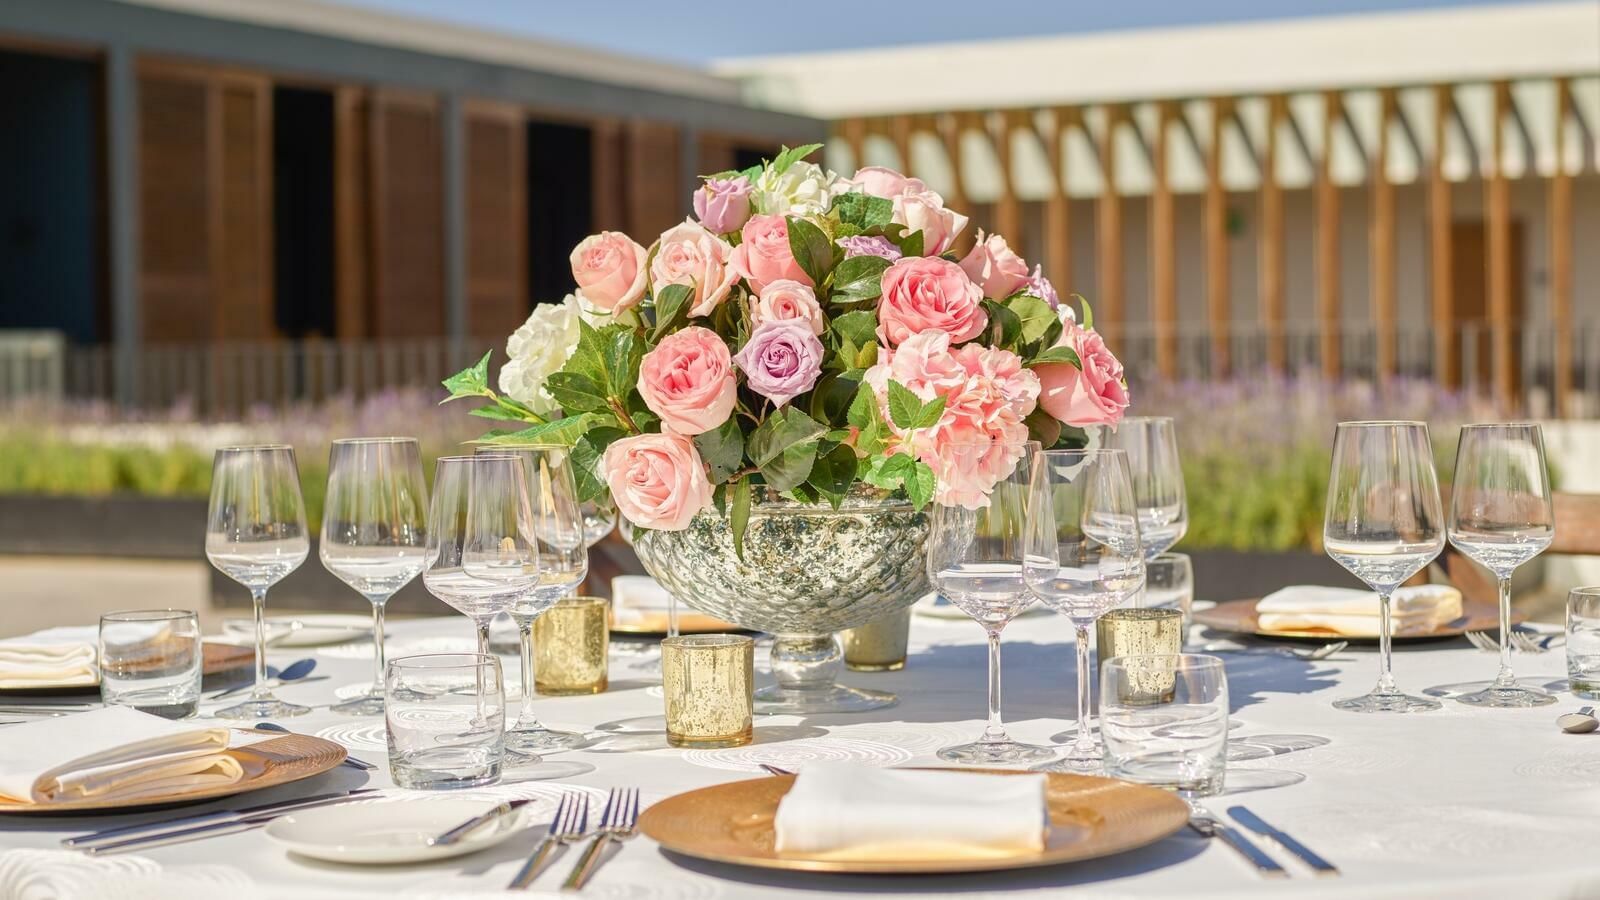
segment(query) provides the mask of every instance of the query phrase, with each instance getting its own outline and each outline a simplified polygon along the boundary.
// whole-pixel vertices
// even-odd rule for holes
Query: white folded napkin
[[[47,629],[25,636],[0,640],[0,689],[21,689],[40,687],[90,686],[98,683],[99,675],[96,665],[97,627],[72,626]]]
[[[1262,631],[1293,631],[1318,630],[1349,637],[1374,637],[1379,633],[1380,610],[1378,594],[1372,591],[1309,585],[1286,587],[1265,597],[1257,604],[1258,624]],[[1397,589],[1391,597],[1391,616],[1394,635],[1428,634],[1462,615],[1462,595],[1456,588],[1445,585],[1420,585]]]
[[[231,743],[228,727],[202,727],[171,721],[127,707],[105,708],[8,727],[0,744],[0,797],[22,802],[44,803],[92,798],[107,801],[159,796],[181,790],[236,783],[247,774],[242,762],[224,753]]]
[[[953,771],[887,770],[847,763],[821,762],[807,764],[779,805],[775,825],[778,854],[822,859],[877,860],[993,859],[1042,851],[1047,824],[1045,774],[999,775]]]

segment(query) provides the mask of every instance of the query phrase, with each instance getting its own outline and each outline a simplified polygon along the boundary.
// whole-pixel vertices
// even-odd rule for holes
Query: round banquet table
[[[1330,701],[1370,688],[1376,676],[1376,653],[1354,647],[1319,663],[1265,655],[1225,654],[1233,707],[1232,740],[1258,758],[1229,765],[1229,793],[1205,801],[1216,815],[1241,802],[1340,866],[1342,878],[1318,878],[1282,851],[1272,851],[1291,872],[1290,879],[1264,879],[1228,848],[1184,830],[1154,845],[1111,858],[1047,869],[935,878],[836,876],[750,870],[668,856],[642,835],[622,845],[586,888],[586,896],[648,900],[816,897],[821,894],[1017,898],[1055,896],[1066,886],[1082,897],[1231,897],[1255,895],[1382,897],[1600,897],[1600,735],[1563,735],[1552,722],[1580,704],[1565,692],[1556,706],[1527,710],[1480,710],[1449,702],[1438,712],[1394,718],[1335,712]],[[936,749],[977,736],[985,710],[985,650],[977,624],[915,616],[911,658],[903,672],[847,675],[848,683],[898,692],[899,705],[867,714],[757,717],[755,743],[739,749],[685,751],[667,747],[661,730],[662,698],[652,653],[612,651],[610,691],[592,696],[538,699],[538,712],[549,726],[593,732],[591,747],[547,756],[539,766],[510,770],[505,782],[475,795],[541,798],[545,816],[562,790],[639,786],[647,803],[700,786],[760,776],[759,762],[799,769],[812,759],[847,759],[880,766],[937,765]],[[476,896],[500,893],[543,830],[537,827],[483,853],[427,865],[396,867],[337,866],[294,857],[256,831],[98,860],[56,849],[60,837],[141,820],[139,816],[42,819],[0,815],[0,898],[227,897]],[[1005,632],[1005,713],[1014,737],[1033,742],[1064,741],[1074,705],[1072,630],[1056,615],[1028,615]],[[229,808],[370,783],[398,796],[386,772],[382,719],[337,716],[323,708],[284,724],[342,742],[356,755],[381,765],[370,774],[342,767],[305,782],[194,809]],[[1399,646],[1394,667],[1401,686],[1409,690],[1493,676],[1497,659],[1459,640]],[[313,655],[326,681],[280,688],[285,700],[324,706],[370,677],[371,643],[272,651],[275,664]],[[390,622],[390,656],[471,647],[469,622],[458,617]],[[1564,677],[1560,649],[1516,658],[1519,675],[1544,684]],[[569,847],[529,893],[553,896],[577,854]],[[508,677],[514,682],[515,659],[505,658]]]

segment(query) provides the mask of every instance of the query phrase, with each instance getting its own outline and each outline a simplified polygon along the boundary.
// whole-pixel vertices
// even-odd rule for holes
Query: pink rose
[[[703,327],[693,326],[669,335],[643,357],[640,368],[638,389],[648,408],[661,418],[663,428],[683,435],[695,435],[714,429],[727,420],[736,402],[736,383],[729,350],[716,333]]]
[[[651,291],[657,292],[666,285],[681,284],[693,286],[691,316],[706,316],[727,297],[738,276],[728,264],[734,248],[695,221],[687,220],[661,235],[650,268]]]
[[[586,238],[571,252],[570,261],[572,275],[584,298],[596,307],[608,311],[620,311],[635,305],[644,295],[646,250],[626,235],[619,232],[606,231]]]
[[[703,463],[692,440],[682,435],[664,432],[643,434],[619,439],[607,447],[602,459],[602,471],[618,509],[628,521],[640,527],[670,531],[685,529],[693,517],[711,503],[712,491]]]
[[[826,326],[822,311],[811,286],[794,280],[782,279],[767,284],[751,307],[752,321],[757,324],[772,321],[799,320],[806,324],[814,335],[822,335]]]
[[[1122,365],[1108,349],[1100,335],[1092,330],[1084,329],[1068,321],[1056,346],[1070,346],[1076,351],[1082,364],[1080,368],[1067,363],[1052,363],[1035,367],[1035,372],[1043,386],[1038,405],[1053,417],[1070,426],[1113,425],[1118,423],[1129,403]]]
[[[888,199],[909,193],[921,193],[927,189],[925,184],[919,179],[909,177],[888,167],[870,166],[858,169],[854,176],[848,182],[852,188],[868,195]]]
[[[952,343],[960,343],[978,336],[988,324],[987,313],[981,308],[982,292],[956,263],[930,256],[901,259],[890,265],[881,277],[881,295],[878,307],[879,324],[877,332],[884,345],[896,346],[922,331],[934,329],[948,334]]]
[[[704,184],[694,193],[693,204],[696,215],[707,229],[719,235],[738,230],[750,218],[752,185],[747,177],[740,175],[730,178],[707,178]]]
[[[794,280],[810,286],[812,281],[795,259],[789,241],[787,219],[781,215],[758,215],[750,217],[741,230],[741,244],[733,251],[733,265],[739,275],[747,280],[752,291],[760,294],[768,284],[781,280]]]
[[[821,342],[803,320],[767,321],[757,326],[734,361],[745,374],[748,387],[780,408],[795,397],[812,389],[820,375],[825,350]]]
[[[892,198],[894,206],[892,221],[905,225],[907,233],[919,231],[923,232],[923,250],[925,255],[934,256],[942,253],[949,249],[956,237],[967,225],[968,218],[945,208],[941,196],[930,190],[923,190],[918,192],[908,193]]]
[[[1004,299],[1030,283],[1030,273],[1024,260],[1010,248],[1005,238],[996,234],[985,235],[980,228],[978,235],[978,242],[959,264],[972,281],[979,285],[985,297],[996,299]]]

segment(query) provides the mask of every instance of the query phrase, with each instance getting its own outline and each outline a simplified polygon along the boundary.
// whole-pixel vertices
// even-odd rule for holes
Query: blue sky
[[[1394,10],[1475,5],[1486,0],[984,0],[915,0],[909,3],[878,0],[791,0],[777,3],[640,0],[338,0],[349,5],[366,6],[494,30],[543,37],[636,55],[696,64],[719,58],[926,42],[1084,32]]]

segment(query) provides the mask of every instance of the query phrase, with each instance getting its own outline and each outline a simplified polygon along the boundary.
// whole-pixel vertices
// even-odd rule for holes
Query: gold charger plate
[[[281,736],[255,744],[225,751],[241,762],[247,772],[242,781],[229,785],[215,785],[196,790],[178,791],[165,795],[116,801],[76,800],[51,803],[22,803],[0,799],[0,814],[52,814],[119,813],[133,809],[191,803],[244,793],[291,783],[323,773],[339,765],[348,753],[341,744],[308,735],[294,734]]]
[[[1346,640],[1357,643],[1377,643],[1378,635],[1351,636],[1324,629],[1312,629],[1281,631],[1267,631],[1260,628],[1257,610],[1260,599],[1246,599],[1220,603],[1209,609],[1193,612],[1193,621],[1218,631],[1280,639],[1327,641],[1331,639]],[[1465,605],[1463,615],[1426,633],[1395,634],[1393,640],[1397,642],[1429,641],[1459,637],[1468,631],[1495,630],[1500,626],[1496,609]],[[1512,624],[1519,624],[1527,619],[1524,614],[1512,612]]]
[[[793,783],[793,776],[775,776],[717,785],[679,794],[652,805],[640,816],[639,829],[668,851],[715,862],[771,869],[837,873],[882,874],[929,874],[1004,870],[1048,866],[1111,855],[1149,845],[1181,829],[1188,820],[1188,806],[1173,794],[1151,787],[1101,777],[1050,773],[1046,792],[1052,829],[1043,852],[993,859],[895,860],[837,860],[777,855],[773,824],[779,801]],[[1011,770],[960,769],[964,772],[987,771],[1003,775],[1027,774]]]
[[[629,611],[621,622],[615,610],[611,613],[610,632],[631,635],[666,635],[668,631],[668,615],[666,610],[652,610]],[[679,630],[680,634],[709,634],[743,631],[738,626],[708,615],[690,610],[680,610],[678,617]]]
[[[254,646],[246,647],[219,642],[205,641],[203,645],[202,675],[206,676],[218,674],[250,665],[254,660]],[[71,684],[44,684],[22,687],[0,688],[0,696],[62,696],[80,694],[99,694],[99,680],[91,683]]]

